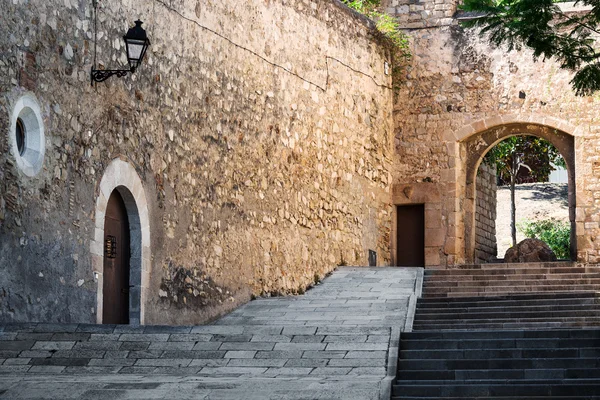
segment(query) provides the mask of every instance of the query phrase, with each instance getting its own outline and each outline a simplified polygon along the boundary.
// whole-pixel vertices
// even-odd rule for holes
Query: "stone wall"
[[[599,184],[597,148],[600,144],[600,132],[597,120],[598,96],[576,97],[569,83],[572,76],[550,60],[534,62],[530,50],[508,53],[505,49],[492,47],[474,30],[464,30],[455,19],[451,25],[409,30],[413,60],[398,81],[399,89],[394,107],[396,156],[393,193],[411,184],[426,184],[432,187],[429,206],[440,210],[443,241],[426,259],[427,265],[454,265],[475,260],[474,222],[475,172],[483,154],[498,140],[509,135],[528,133],[544,137],[558,145],[569,164],[569,197],[574,257],[581,262],[600,262],[600,246],[595,238],[600,234]],[[444,1],[449,7],[454,1]]]
[[[382,5],[386,12],[397,16],[401,27],[407,29],[418,29],[426,27],[450,25],[454,23],[453,19],[458,1],[454,0],[382,0]]]
[[[495,224],[497,212],[497,191],[496,172],[495,168],[482,163],[477,171],[476,184],[476,200],[475,223],[475,261],[483,263],[493,261],[497,258],[497,250],[496,229]]]
[[[98,1],[97,65],[111,70],[126,65],[121,37],[136,18],[143,20],[152,44],[145,61],[135,74],[90,86],[90,70],[94,57],[94,10],[91,2],[34,0],[26,2],[0,1],[0,132],[0,205],[0,320],[11,321],[99,322],[97,301],[101,276],[103,205],[115,186],[130,194],[141,222],[142,323],[202,323],[249,300],[252,295],[301,292],[338,265],[367,265],[368,249],[377,250],[380,265],[389,264],[391,211],[390,190],[393,153],[391,77],[384,74],[389,57],[388,45],[373,29],[372,23],[333,0],[295,0],[283,2],[252,0],[155,1]],[[24,174],[15,161],[14,149],[10,145],[12,108],[26,92],[39,102],[44,125],[46,151],[41,172],[33,178]],[[130,166],[121,171],[105,173],[115,158]]]

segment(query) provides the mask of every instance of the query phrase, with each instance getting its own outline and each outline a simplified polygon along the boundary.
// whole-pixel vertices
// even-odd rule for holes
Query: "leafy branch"
[[[463,26],[481,28],[481,34],[488,34],[490,42],[498,46],[506,45],[509,51],[520,50],[524,47],[532,48],[534,59],[553,59],[558,62],[561,68],[575,72],[571,83],[577,95],[583,96],[592,94],[600,89],[600,54],[597,50],[596,38],[600,33],[600,0],[577,0],[576,5],[588,6],[588,9],[578,13],[564,13],[554,0],[465,0],[461,8],[466,11],[479,13],[480,17],[463,22]]]

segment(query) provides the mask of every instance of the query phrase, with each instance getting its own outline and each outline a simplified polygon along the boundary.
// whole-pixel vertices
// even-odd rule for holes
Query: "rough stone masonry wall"
[[[457,1],[455,0],[450,1],[438,0],[383,0],[382,5],[385,10],[392,15],[396,15],[403,28],[408,29],[422,28],[430,26],[436,26],[452,24],[453,22],[452,18],[455,12]]]
[[[413,58],[409,67],[398,82],[400,89],[394,105],[395,128],[394,204],[400,200],[395,195],[405,187],[426,187],[431,196],[423,201],[431,208],[440,210],[441,239],[435,250],[426,254],[426,265],[454,265],[473,260],[467,252],[465,232],[471,223],[465,220],[466,196],[465,184],[468,152],[477,150],[482,144],[476,135],[489,127],[515,123],[528,131],[535,124],[547,126],[550,136],[557,129],[574,136],[574,173],[576,188],[570,187],[570,197],[576,207],[571,210],[576,221],[577,259],[582,262],[600,262],[600,242],[596,239],[600,233],[600,160],[598,154],[600,143],[600,127],[597,122],[597,112],[600,101],[598,96],[576,97],[569,83],[572,75],[562,70],[551,60],[534,62],[530,51],[507,53],[503,48],[492,48],[475,30],[465,30],[455,20],[449,27],[442,24],[425,29],[406,30],[411,36]],[[445,1],[444,4],[453,5],[454,1]],[[447,194],[440,198],[439,193]]]
[[[118,156],[132,164],[140,177],[148,203],[152,255],[145,323],[191,324],[206,321],[264,292],[286,293],[301,291],[340,264],[366,265],[368,249],[377,250],[379,264],[389,264],[391,207],[389,203],[392,156],[391,78],[385,75],[384,63],[389,61],[387,44],[374,32],[372,24],[333,0],[293,0],[289,1],[237,0],[170,1],[152,0],[98,1],[98,63],[107,68],[122,68],[126,63],[121,37],[136,18],[142,19],[152,43],[145,61],[134,75],[90,86],[89,76],[94,46],[92,1],[35,0],[25,1],[0,0],[0,195],[0,320],[26,321],[96,322],[96,288],[90,260],[98,185],[108,164]],[[26,92],[34,94],[41,106],[46,132],[46,156],[41,174],[30,179],[19,171],[8,148],[8,118],[15,101]]]
[[[475,231],[475,261],[484,263],[494,260],[497,256],[497,252],[496,231],[495,224],[497,208],[497,191],[496,172],[495,168],[482,163],[479,168],[477,173],[476,194]]]

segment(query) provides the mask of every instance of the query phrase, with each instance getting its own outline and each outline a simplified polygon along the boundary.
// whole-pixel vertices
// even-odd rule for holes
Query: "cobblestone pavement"
[[[258,299],[249,303],[210,325],[200,326],[141,326],[66,324],[7,324],[0,327],[0,399],[329,399],[389,399],[390,384],[395,371],[399,333],[405,326],[422,270],[415,268],[388,268],[342,267],[303,296]]]

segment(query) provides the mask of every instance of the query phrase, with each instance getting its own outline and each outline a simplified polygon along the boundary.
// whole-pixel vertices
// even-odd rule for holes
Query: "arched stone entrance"
[[[567,123],[547,118],[541,118],[537,120],[530,118],[526,122],[517,118],[504,117],[485,121],[478,121],[458,133],[459,147],[462,177],[459,174],[459,181],[457,187],[459,191],[459,199],[463,217],[463,222],[461,226],[464,230],[463,234],[456,237],[464,237],[465,262],[472,263],[475,259],[475,218],[476,196],[476,174],[485,154],[499,142],[511,136],[522,135],[530,135],[540,137],[552,143],[559,151],[565,160],[567,167],[569,192],[568,196],[569,210],[569,218],[571,226],[571,257],[574,261],[577,257],[576,206],[575,134],[576,129]]]
[[[93,270],[97,280],[97,323],[103,323],[104,281],[105,234],[104,230],[108,201],[115,190],[123,200],[126,211],[129,227],[130,253],[129,265],[130,269],[129,284],[129,323],[133,325],[144,324],[144,307],[146,303],[150,268],[150,232],[147,202],[142,182],[133,166],[127,161],[120,159],[115,159],[108,166],[99,184],[95,212],[95,229],[94,236],[91,242],[92,264]]]

